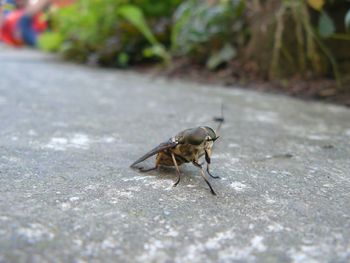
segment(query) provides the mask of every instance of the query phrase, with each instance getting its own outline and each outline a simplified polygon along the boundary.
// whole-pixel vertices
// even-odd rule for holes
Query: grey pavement
[[[261,94],[240,89],[228,89],[166,79],[124,71],[91,68],[61,61],[52,56],[29,50],[16,50],[0,47],[0,262],[199,262],[350,262],[350,110],[343,107],[311,102],[305,102],[281,96]],[[224,103],[226,120],[214,150],[211,171],[222,178],[218,180],[210,179],[217,196],[212,195],[196,168],[189,164],[181,166],[183,177],[178,187],[172,187],[177,174],[173,168],[165,168],[145,174],[129,168],[131,163],[153,147],[184,129],[201,125],[216,126],[212,119],[220,113],[220,103]],[[148,159],[143,165],[150,168],[153,164],[153,159]]]

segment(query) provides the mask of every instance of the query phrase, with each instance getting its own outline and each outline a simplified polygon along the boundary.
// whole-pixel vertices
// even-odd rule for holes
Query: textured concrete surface
[[[350,110],[342,107],[299,101],[279,96],[264,95],[237,89],[227,89],[153,78],[125,71],[95,69],[57,61],[52,57],[28,50],[15,50],[0,48],[0,262],[242,262],[350,262],[350,173]],[[210,180],[219,196],[212,196],[196,168],[190,165],[182,165],[183,179],[176,188],[171,187],[177,175],[174,169],[168,168],[144,175],[128,167],[134,160],[154,146],[185,128],[206,124],[213,125],[212,118],[219,114],[221,101],[226,105],[226,122],[214,151],[212,172],[221,176],[220,180]],[[144,166],[152,166],[152,160],[147,160]]]

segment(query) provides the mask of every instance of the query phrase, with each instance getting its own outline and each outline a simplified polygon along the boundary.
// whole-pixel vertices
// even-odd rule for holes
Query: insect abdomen
[[[156,158],[156,163],[160,165],[169,166],[174,166],[174,163],[172,159],[170,151],[165,151],[167,152],[162,152],[158,153],[158,154]],[[175,154],[174,154],[177,164],[180,165],[188,161],[181,157]]]

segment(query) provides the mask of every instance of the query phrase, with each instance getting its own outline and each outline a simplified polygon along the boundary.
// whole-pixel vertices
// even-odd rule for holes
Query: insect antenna
[[[224,123],[224,106],[222,102],[221,107],[221,116],[219,117],[214,117],[214,121],[219,123],[216,129],[215,128],[215,133],[218,134],[219,134],[219,132],[223,123]]]

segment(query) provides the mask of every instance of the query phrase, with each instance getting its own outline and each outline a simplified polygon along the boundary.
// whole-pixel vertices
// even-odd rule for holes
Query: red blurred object
[[[17,26],[18,22],[22,16],[23,14],[23,10],[17,10],[10,12],[6,17],[2,25],[0,28],[0,39],[7,44],[15,46],[22,46],[23,42],[20,37],[19,31],[17,30]]]
[[[24,10],[16,10],[9,13],[6,17],[3,24],[0,28],[0,40],[9,45],[19,47],[25,45],[21,37],[21,33],[18,27],[18,23],[24,14]],[[40,33],[46,30],[48,26],[47,22],[44,17],[45,17],[43,13],[39,13],[33,17],[32,24],[33,29],[36,33]]]
[[[25,44],[22,38],[22,35],[19,26],[19,22],[24,14],[24,9],[19,9],[10,12],[4,19],[3,23],[0,27],[0,40],[10,45],[19,47]],[[40,12],[32,18],[31,26],[34,33],[40,33],[44,31],[48,28],[48,24],[45,17],[44,13]],[[51,0],[51,4],[59,8],[61,8],[73,4],[76,0]]]
[[[46,19],[44,13],[39,13],[33,17],[33,29],[38,33],[40,33],[44,31],[48,28],[48,24]]]

